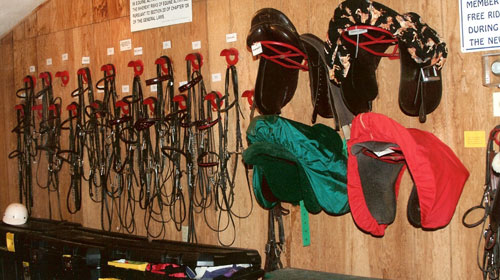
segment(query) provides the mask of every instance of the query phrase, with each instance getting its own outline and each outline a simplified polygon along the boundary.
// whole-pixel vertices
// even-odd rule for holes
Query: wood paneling
[[[47,1],[37,8],[37,21],[36,19],[37,25],[37,35],[41,35],[46,34],[55,30],[55,9],[56,1]]]
[[[46,34],[85,25],[92,23],[93,19],[92,18],[93,13],[92,6],[92,1],[84,0],[74,0],[70,1],[62,0],[53,0],[45,2],[41,7],[38,8],[37,15],[37,19],[38,35]]]
[[[92,0],[93,14],[93,19],[95,23],[126,16],[129,14],[129,0]]]
[[[359,230],[350,215],[330,216],[323,213],[310,215],[311,243],[309,247],[302,247],[300,207],[284,204],[292,213],[284,218],[287,240],[286,249],[282,257],[286,266],[340,273],[395,279],[478,279],[480,275],[476,262],[477,242],[481,228],[467,229],[461,223],[462,216],[467,209],[479,203],[483,190],[485,148],[464,148],[464,131],[477,130],[490,131],[499,119],[492,117],[492,90],[481,86],[481,53],[460,53],[458,2],[421,0],[408,2],[385,0],[381,3],[401,13],[413,11],[421,15],[423,20],[439,33],[447,44],[449,52],[443,71],[443,89],[441,105],[429,117],[425,124],[403,114],[398,105],[400,62],[396,60],[382,59],[377,72],[379,95],[373,104],[373,110],[391,117],[406,127],[412,127],[432,132],[453,149],[471,173],[450,225],[441,230],[429,231],[413,228],[406,219],[406,205],[412,185],[411,177],[407,172],[403,177],[399,194],[396,220],[389,227],[384,238],[375,238]],[[238,75],[240,93],[254,87],[258,63],[246,46],[246,39],[253,14],[261,8],[270,7],[283,11],[291,20],[300,34],[311,33],[325,39],[329,21],[340,1],[318,0],[199,0],[193,1],[193,22],[131,33],[129,17],[129,0],[49,0],[15,27],[9,37],[1,39],[0,59],[13,67],[2,68],[0,91],[3,96],[10,96],[2,106],[3,121],[0,128],[9,131],[15,119],[10,108],[16,101],[12,94],[13,90],[22,86],[22,78],[29,73],[29,65],[37,66],[36,72],[68,70],[70,74],[70,84],[62,89],[55,79],[54,91],[66,103],[71,101],[67,94],[76,87],[76,70],[81,67],[81,56],[90,56],[93,80],[97,81],[102,76],[100,65],[113,62],[117,70],[117,88],[120,96],[129,95],[121,92],[121,85],[132,85],[132,71],[126,64],[131,60],[141,59],[146,64],[142,81],[155,75],[154,60],[161,55],[168,55],[173,61],[175,87],[187,79],[185,56],[193,51],[200,51],[204,58],[203,75],[207,90],[224,91],[224,78],[227,65],[220,53],[222,49],[235,47],[239,52]],[[267,237],[267,212],[249,199],[244,170],[240,161],[237,179],[235,212],[242,214],[253,206],[253,213],[248,219],[236,220],[236,237],[234,246],[258,249],[264,259],[264,247]],[[308,73],[301,72],[295,97],[282,111],[283,117],[310,124],[312,111]],[[100,228],[100,205],[91,201],[85,188],[83,210],[76,217],[64,214],[64,218],[82,222],[86,226]],[[196,221],[199,242],[217,244],[219,238],[227,242],[234,234],[228,230],[219,236],[209,229],[201,216]],[[0,188],[8,189],[8,197],[1,196],[0,205],[3,210],[8,202],[16,197],[15,165],[9,161],[8,168],[1,171],[9,178]],[[48,217],[46,191],[36,188],[38,193],[34,216]],[[120,52],[119,41],[131,38],[133,47],[143,47],[142,56],[134,56],[133,50]],[[5,157],[15,144],[15,136],[3,137],[0,153]],[[243,113],[242,130],[246,131],[249,121],[249,109],[245,100],[240,100]],[[169,223],[166,238],[180,240],[182,235]],[[138,234],[145,234],[142,211],[137,211]],[[237,33],[237,41],[228,43],[225,36],[230,33]],[[221,73],[222,82],[211,82],[211,74]],[[200,50],[193,50],[192,41],[200,41],[202,46]],[[162,41],[171,41],[172,49],[162,49]],[[218,214],[213,210],[207,220],[215,222]],[[318,122],[332,126],[332,120],[319,118]],[[144,84],[143,88],[145,96],[153,94]],[[61,61],[62,53],[68,53],[69,61]],[[106,50],[114,47],[115,54],[109,57]],[[53,65],[46,65],[46,58],[52,58]],[[63,179],[62,192],[66,186]]]
[[[17,125],[16,114],[14,107],[17,101],[15,97],[14,78],[14,66],[13,31],[3,37],[0,42],[0,60],[2,63],[0,70],[0,95],[2,99],[0,106],[1,112],[4,112],[0,122],[0,129],[5,132],[2,138],[3,144],[0,148],[0,152],[5,160],[3,160],[0,170],[0,177],[4,179],[2,184],[2,195],[0,195],[0,211],[4,211],[5,207],[10,203],[19,201],[19,196],[18,179],[17,165],[18,167],[18,158],[8,159],[6,156],[17,148],[17,135],[9,132]],[[8,188],[3,186],[13,186]]]
[[[34,11],[13,28],[13,34],[14,40],[21,40],[35,37],[37,34],[37,15],[36,11]]]

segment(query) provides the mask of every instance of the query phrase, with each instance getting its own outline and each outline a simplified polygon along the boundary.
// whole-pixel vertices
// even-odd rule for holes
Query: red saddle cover
[[[469,176],[469,172],[449,147],[430,132],[404,127],[395,121],[381,114],[373,113],[362,113],[355,117],[352,123],[351,138],[347,143],[348,147],[348,178],[347,187],[349,203],[352,215],[357,225],[363,230],[375,236],[383,236],[388,224],[379,224],[368,208],[361,182],[369,182],[369,178],[362,178],[358,168],[358,161],[352,150],[353,146],[361,143],[372,142],[393,143],[398,146],[416,187],[420,211],[421,227],[427,229],[436,229],[446,226],[451,220],[460,197],[465,183]],[[401,168],[399,176],[393,187],[397,199],[401,176],[406,168]]]

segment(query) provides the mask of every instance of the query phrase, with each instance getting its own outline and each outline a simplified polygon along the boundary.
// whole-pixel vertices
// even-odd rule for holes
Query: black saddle
[[[378,89],[376,77],[376,69],[380,61],[380,56],[391,56],[395,54],[385,54],[390,41],[397,42],[401,60],[401,75],[399,93],[399,105],[403,113],[412,116],[419,116],[420,122],[426,122],[426,115],[434,111],[440,103],[442,88],[440,70],[444,64],[447,54],[446,44],[441,40],[435,31],[422,21],[419,15],[413,13],[399,14],[395,11],[381,4],[367,0],[348,0],[341,3],[335,11],[329,26],[328,37],[325,47],[327,62],[331,70],[331,79],[342,88],[344,101],[353,114],[371,111],[371,102],[378,94]],[[357,27],[368,29],[363,33],[355,34],[356,41],[352,40],[350,32]],[[378,32],[383,35],[373,35],[372,32]],[[363,48],[369,44],[369,49]]]
[[[324,50],[324,42],[313,34],[307,34],[299,35],[292,22],[280,11],[270,8],[266,8],[258,11],[252,19],[250,32],[247,38],[247,44],[249,48],[256,43],[262,43],[262,52],[259,64],[259,68],[255,87],[254,100],[256,107],[261,114],[280,114],[281,109],[293,98],[297,86],[299,70],[308,70],[309,72],[313,112],[312,122],[314,123],[318,114],[325,118],[334,118],[338,126],[347,127],[354,117],[344,104],[340,95],[340,89],[330,82]]]
[[[279,114],[281,110],[293,97],[298,83],[299,67],[297,66],[302,64],[304,57],[300,55],[294,56],[288,56],[288,60],[285,65],[290,65],[290,68],[276,62],[280,59],[280,54],[291,54],[291,49],[283,45],[274,44],[270,47],[262,47],[263,53],[261,55],[267,59],[259,59],[259,68],[255,86],[254,99],[254,103],[261,114]],[[250,49],[254,43],[278,42],[289,46],[293,46],[302,51],[299,35],[291,21],[282,13],[275,9],[269,8],[265,8],[258,11],[252,19],[250,32],[247,38],[247,45]]]

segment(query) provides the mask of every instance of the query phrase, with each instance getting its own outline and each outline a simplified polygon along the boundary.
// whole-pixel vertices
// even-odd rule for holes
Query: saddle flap
[[[400,51],[401,67],[399,93],[398,97],[399,101],[399,107],[404,114],[411,116],[419,116],[421,122],[425,122],[425,115],[431,113],[437,108],[440,103],[442,95],[442,86],[441,71],[428,63],[420,64],[416,63],[409,53],[407,48],[402,47]],[[430,74],[426,74],[426,70],[430,70]]]
[[[329,87],[328,70],[324,57],[323,44],[322,40],[310,33],[301,34],[300,38],[302,42],[308,58],[309,76],[309,83],[311,91],[312,103],[315,113],[316,113],[325,118],[331,118],[336,117],[336,111],[334,105],[335,101],[331,98],[332,94]]]
[[[421,218],[420,203],[416,186],[414,185],[412,189],[411,193],[409,197],[407,209],[407,217],[410,224],[417,228],[421,227]]]

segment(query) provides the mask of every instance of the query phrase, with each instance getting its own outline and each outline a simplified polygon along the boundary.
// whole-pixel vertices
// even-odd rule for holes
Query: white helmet
[[[28,214],[27,208],[22,204],[18,203],[11,203],[6,209],[4,213],[3,220],[4,223],[11,225],[21,225],[26,223],[27,222]]]
[[[492,168],[496,173],[500,173],[500,153],[496,153],[491,163]]]

